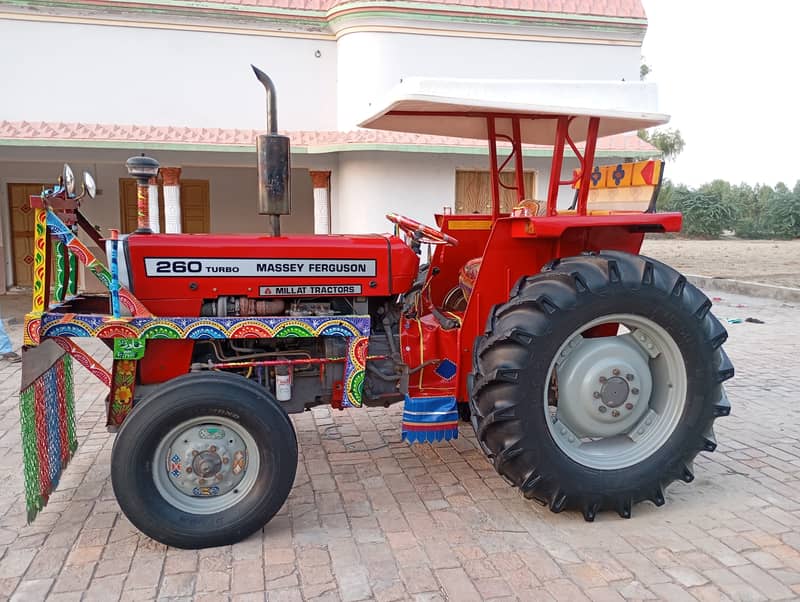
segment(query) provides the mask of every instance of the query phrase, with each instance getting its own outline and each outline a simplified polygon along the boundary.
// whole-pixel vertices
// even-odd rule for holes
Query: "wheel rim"
[[[646,317],[630,314],[615,314],[596,319],[582,326],[570,335],[559,349],[549,368],[544,393],[546,402],[544,408],[551,437],[565,454],[582,465],[601,470],[615,470],[634,465],[648,458],[663,446],[678,426],[686,404],[687,376],[682,354],[676,342],[664,328]],[[611,324],[622,325],[617,335],[587,338],[583,336],[589,329]]]
[[[223,417],[200,416],[181,423],[163,437],[156,448],[152,465],[153,480],[160,494],[172,506],[185,512],[201,515],[213,514],[230,508],[245,498],[254,487],[260,466],[260,455],[255,441],[248,431],[238,423]]]

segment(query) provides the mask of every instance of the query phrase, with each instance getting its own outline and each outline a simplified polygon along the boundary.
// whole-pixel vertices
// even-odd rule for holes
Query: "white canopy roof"
[[[414,77],[405,79],[389,93],[388,98],[378,104],[373,103],[376,112],[358,125],[367,128],[478,139],[487,139],[486,120],[482,118],[486,113],[541,117],[545,119],[522,119],[521,124],[522,143],[552,145],[555,138],[556,120],[547,117],[566,115],[575,117],[570,127],[570,134],[575,142],[585,140],[590,117],[600,117],[599,136],[607,136],[663,124],[669,121],[668,115],[658,113],[656,84],[640,82],[472,79]],[[495,121],[497,133],[511,136],[511,119],[501,117]]]

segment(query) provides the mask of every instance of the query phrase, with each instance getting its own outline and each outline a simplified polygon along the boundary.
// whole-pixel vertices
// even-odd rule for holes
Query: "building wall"
[[[450,32],[457,35],[388,32],[380,23],[339,33],[337,41],[268,35],[151,28],[146,25],[124,26],[0,19],[0,56],[15,58],[0,62],[0,78],[9,85],[3,88],[1,120],[264,129],[264,94],[248,66],[252,63],[267,71],[277,85],[279,126],[284,130],[347,130],[376,109],[381,97],[405,76],[638,80],[641,40],[638,33],[606,35],[606,41],[590,40],[591,31],[519,32],[540,35],[539,40],[472,32]],[[489,169],[486,156],[375,151],[293,156],[293,214],[282,219],[284,233],[313,231],[313,197],[307,169],[331,170],[332,230],[339,233],[389,231],[385,213],[397,211],[429,224],[444,205],[454,207],[456,169]],[[118,178],[127,177],[123,160],[138,151],[23,147],[0,147],[0,250],[8,256],[7,182],[53,182],[63,162],[70,161],[77,175],[87,168],[94,173],[103,195],[83,205],[88,218],[104,230],[120,225]],[[151,151],[163,165],[183,165],[183,178],[210,180],[210,226],[212,231],[257,232],[266,230],[266,217],[257,215],[255,153]],[[536,198],[545,198],[550,160],[528,158],[525,167],[538,171]],[[573,193],[565,186],[558,197],[562,207],[570,203]],[[568,35],[564,42],[539,41],[543,35]],[[7,265],[0,266],[0,286],[9,279]],[[564,176],[568,176],[576,163],[565,161]]]
[[[465,38],[425,35],[362,32],[349,34],[338,40],[338,129],[351,129],[360,120],[370,115],[385,94],[404,77],[413,76],[462,77],[481,78],[611,80],[639,80],[640,46],[627,46],[604,44],[577,44],[481,38]]]
[[[1,118],[7,120],[48,121],[234,128],[265,128],[265,95],[250,68],[251,62],[269,74],[275,82],[279,96],[279,126],[286,130],[336,130],[336,45],[334,41],[79,24],[0,20],[0,56],[15,60],[0,60],[0,81],[4,81]],[[63,82],[69,93],[59,89]]]
[[[211,232],[250,233],[266,232],[268,218],[258,214],[257,193],[257,170],[253,168],[187,168],[181,175],[187,178],[210,179],[211,211]],[[314,227],[313,204],[313,191],[310,177],[306,169],[293,168],[291,181],[292,199],[292,215],[281,217],[281,231],[286,234],[313,234]]]
[[[103,234],[107,235],[110,228],[119,228],[121,219],[119,191],[119,179],[129,177],[123,164],[108,164],[77,160],[66,150],[60,162],[0,161],[0,255],[3,259],[0,274],[0,294],[13,280],[13,259],[11,254],[10,241],[7,183],[39,183],[50,186],[58,179],[64,162],[68,162],[79,179],[85,169],[93,173],[100,193],[96,199],[85,199],[80,209],[91,223],[100,227]],[[257,172],[256,168],[216,167],[184,167],[181,176],[187,179],[205,179],[209,181],[210,210],[210,226],[212,232],[231,232],[250,233],[266,231],[267,218],[257,214]],[[282,218],[282,232],[286,234],[301,233],[313,233],[313,192],[307,168],[292,168],[293,215]],[[97,251],[89,237],[79,236],[93,251]],[[92,290],[94,282],[90,276],[83,281]]]
[[[389,231],[391,227],[385,217],[386,213],[397,212],[424,223],[434,224],[434,214],[442,211],[444,206],[455,207],[455,174],[458,169],[489,170],[488,157],[469,155],[453,155],[441,156],[422,153],[368,152],[353,152],[340,155],[338,172],[332,181],[333,193],[332,227],[334,232],[364,233]],[[537,172],[537,192],[525,196],[538,199],[546,199],[550,168],[550,158],[525,158],[525,169]],[[565,209],[572,201],[574,192],[567,186],[560,188],[559,206]],[[562,179],[570,177],[578,161],[565,159]]]
[[[564,43],[472,37],[365,32],[347,33],[336,41],[153,28],[26,21],[0,20],[0,56],[14,56],[16,60],[0,62],[1,81],[15,83],[4,91],[3,119],[235,128],[264,128],[264,94],[248,66],[252,63],[266,71],[274,79],[279,95],[279,126],[285,130],[349,130],[371,113],[371,107],[393,86],[406,76],[568,79],[638,79],[640,46],[605,43]],[[75,93],[58,96],[50,92],[62,78]],[[55,47],[42,40],[70,40]]]

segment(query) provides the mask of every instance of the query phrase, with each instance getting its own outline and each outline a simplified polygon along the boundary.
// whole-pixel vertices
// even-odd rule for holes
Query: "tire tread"
[[[630,518],[632,504],[646,499],[659,506],[665,502],[664,490],[674,480],[690,482],[694,479],[692,462],[698,451],[713,451],[716,447],[713,426],[713,419],[730,414],[730,403],[721,384],[733,376],[733,366],[721,346],[727,338],[727,331],[711,312],[712,305],[706,296],[673,269],[653,259],[617,251],[551,260],[539,275],[521,277],[513,286],[508,303],[493,306],[487,319],[487,331],[475,341],[473,357],[473,387],[471,393],[472,423],[481,447],[493,461],[496,471],[520,489],[526,498],[542,501],[555,513],[570,508],[580,509],[586,521],[593,521],[597,513],[605,509],[614,510],[623,518]],[[718,359],[714,378],[717,382],[710,400],[709,421],[694,441],[687,443],[681,457],[645,483],[600,494],[582,493],[549,472],[537,469],[534,453],[524,449],[523,408],[528,397],[522,389],[521,375],[539,340],[549,335],[551,320],[558,319],[580,304],[591,302],[586,295],[605,297],[611,294],[634,293],[642,289],[657,289],[658,293],[678,304],[700,332],[705,345]],[[548,437],[549,433],[538,433],[538,437]]]

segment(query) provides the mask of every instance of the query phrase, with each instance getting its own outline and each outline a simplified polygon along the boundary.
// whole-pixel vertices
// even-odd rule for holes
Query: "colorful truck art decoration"
[[[328,358],[327,363],[344,363],[344,380],[340,407],[361,407],[370,323],[370,316],[340,316],[217,318],[154,317],[135,296],[112,277],[112,271],[94,256],[52,209],[45,206],[40,197],[32,197],[31,203],[35,210],[35,247],[33,311],[25,316],[24,335],[27,373],[36,372],[35,376],[23,380],[20,397],[27,515],[30,523],[46,503],[77,446],[74,424],[74,396],[71,359],[75,359],[109,388],[108,426],[118,428],[132,408],[137,362],[144,356],[147,340],[158,339],[207,340],[332,337],[346,340],[346,355],[340,358]],[[124,306],[133,315],[116,318],[106,314],[63,313],[65,307],[57,305],[74,297],[78,262],[82,263],[111,291],[117,289]],[[113,368],[111,374],[71,339],[98,338],[114,342]],[[48,305],[49,274],[46,268],[50,238],[57,260],[54,305]],[[254,367],[259,362],[228,362],[225,369]],[[43,350],[50,350],[48,354],[38,361],[36,355]]]

